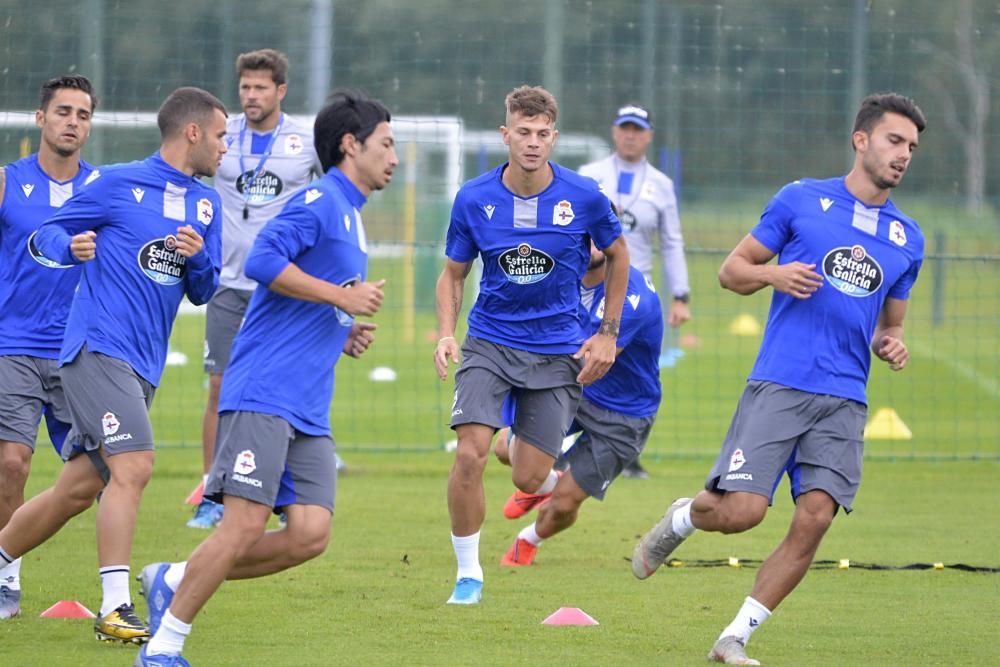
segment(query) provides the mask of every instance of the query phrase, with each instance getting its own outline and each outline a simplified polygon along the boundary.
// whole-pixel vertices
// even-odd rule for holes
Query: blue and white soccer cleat
[[[5,585],[0,585],[0,619],[8,619],[20,615],[20,606],[21,592],[18,588],[16,590]]]
[[[147,652],[148,645],[144,645],[140,650],[133,664],[133,667],[191,667],[189,662],[179,655],[172,655],[158,654],[148,655]]]
[[[144,567],[136,578],[140,585],[140,593],[146,598],[149,611],[149,625],[150,635],[154,634],[159,628],[164,614],[170,606],[174,593],[165,582],[165,575],[171,563],[154,563]]]
[[[482,581],[466,577],[465,576],[457,581],[453,592],[446,604],[455,604],[472,605],[477,604],[481,601],[483,584]]]
[[[222,518],[224,507],[221,503],[217,503],[207,499],[203,499],[196,508],[194,516],[185,524],[190,528],[211,529],[218,525]]]

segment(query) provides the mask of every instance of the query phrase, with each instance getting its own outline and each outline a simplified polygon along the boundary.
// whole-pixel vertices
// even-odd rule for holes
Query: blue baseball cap
[[[627,105],[618,109],[616,118],[614,122],[614,126],[620,126],[627,123],[631,123],[636,125],[643,129],[652,129],[652,120],[650,112],[646,109],[637,105]]]

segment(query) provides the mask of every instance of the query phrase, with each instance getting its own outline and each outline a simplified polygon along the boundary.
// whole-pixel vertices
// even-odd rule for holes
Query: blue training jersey
[[[168,341],[180,301],[185,294],[194,305],[208,302],[217,287],[221,252],[221,204],[217,193],[194,178],[171,167],[156,153],[145,160],[105,167],[93,173],[92,180],[39,228],[35,243],[44,255],[61,264],[80,263],[70,252],[71,236],[89,230],[96,231],[96,258],[84,263],[79,288],[72,303],[60,356],[63,365],[72,361],[85,344],[88,350],[126,361],[137,374],[155,386],[159,384],[166,356]],[[189,224],[204,238],[204,248],[190,259],[176,253],[176,229]]]
[[[544,191],[526,200],[512,193],[500,180],[506,164],[465,184],[456,196],[447,233],[446,255],[455,262],[466,263],[481,255],[483,267],[479,296],[468,316],[469,334],[513,348],[544,354],[574,353],[586,338],[586,315],[580,303],[580,282],[589,262],[591,237],[600,249],[607,248],[623,233],[606,196],[601,193],[596,182],[550,162],[554,179]]]
[[[329,415],[334,385],[334,368],[352,327],[353,317],[337,308],[284,296],[266,288],[291,262],[311,276],[345,287],[367,279],[367,240],[359,211],[367,199],[339,169],[333,167],[322,177],[294,195],[279,214],[261,229],[245,262],[246,275],[259,283],[250,301],[246,317],[233,343],[232,355],[223,380],[219,405],[220,413],[239,410],[277,415],[308,436],[330,434]]]
[[[648,417],[657,414],[661,398],[659,359],[664,326],[660,300],[651,282],[636,268],[630,267],[627,293],[623,307],[617,346],[623,349],[605,376],[590,385],[583,386],[583,395],[594,404],[614,412],[637,417]],[[604,283],[581,291],[581,301],[589,313],[589,332],[594,333],[599,329],[604,313]]]
[[[40,225],[80,189],[93,171],[92,165],[80,161],[77,176],[65,182],[59,182],[49,177],[39,164],[37,153],[5,166],[5,191],[0,209],[0,355],[24,355],[52,359],[58,358],[72,298],[80,278],[80,268],[72,264],[61,264],[48,259],[39,252],[35,243],[35,235]]]
[[[900,212],[890,200],[881,206],[867,206],[849,192],[842,177],[824,180],[803,179],[785,186],[770,202],[750,234],[779,257],[780,265],[795,261],[816,265],[815,271],[824,277],[823,285],[810,297],[802,300],[774,291],[761,349],[749,378],[774,382],[803,391],[838,396],[866,403],[866,387],[871,361],[870,345],[885,299],[907,299],[923,261],[924,237],[917,223]]]

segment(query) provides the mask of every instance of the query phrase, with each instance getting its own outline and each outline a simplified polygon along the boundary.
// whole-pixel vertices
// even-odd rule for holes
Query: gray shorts
[[[240,290],[220,286],[206,306],[206,327],[204,349],[204,371],[211,374],[222,374],[228,365],[233,341],[244,319],[253,290]]]
[[[293,504],[322,506],[332,512],[334,508],[337,479],[335,445],[330,436],[309,436],[298,431],[279,416],[255,412],[231,411],[220,415],[214,462],[205,487],[205,495],[220,503],[226,495],[242,498],[279,510]]]
[[[149,411],[155,392],[155,387],[141,377],[124,361],[98,353],[89,352],[85,345],[73,360],[60,369],[73,427],[61,454],[66,461],[86,451],[95,451],[102,448],[107,456],[128,452],[153,450],[154,443]]]
[[[749,381],[741,397],[720,454],[705,484],[707,490],[751,492],[771,499],[783,473],[788,472],[793,500],[806,491],[824,490],[848,513],[860,485],[863,453],[863,433],[867,411],[866,406],[854,400],[800,391],[771,382]]]
[[[48,406],[55,419],[65,423],[70,423],[70,415],[62,386],[57,360],[24,355],[0,356],[0,441],[16,442],[28,446],[33,452],[44,407]]]
[[[580,400],[583,388],[575,381],[584,363],[568,354],[548,355],[518,350],[468,335],[462,347],[462,363],[456,375],[456,386],[451,418],[451,428],[468,423],[477,423],[500,429],[510,422],[504,418],[504,401],[512,400],[516,405],[516,415],[513,426],[519,437],[555,458],[560,454],[562,440],[567,432]]]
[[[580,403],[570,433],[582,431],[581,435],[565,455],[575,482],[590,496],[603,501],[607,488],[629,463],[638,458],[645,446],[656,417],[635,417],[608,410],[592,403],[585,396]]]

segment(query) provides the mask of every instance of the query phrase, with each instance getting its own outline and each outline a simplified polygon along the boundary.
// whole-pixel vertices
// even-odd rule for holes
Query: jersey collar
[[[352,206],[359,209],[366,203],[367,199],[350,179],[337,167],[333,166],[327,171],[327,175],[331,177],[338,185]]]

